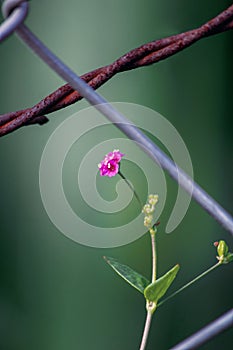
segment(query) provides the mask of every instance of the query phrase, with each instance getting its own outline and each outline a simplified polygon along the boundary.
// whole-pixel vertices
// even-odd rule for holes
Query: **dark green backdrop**
[[[145,275],[150,276],[150,250],[149,237],[145,236],[130,245],[113,249],[93,249],[73,242],[62,235],[49,220],[41,201],[38,178],[39,165],[42,152],[49,136],[62,120],[88,105],[85,101],[51,115],[50,122],[43,127],[35,126],[23,128],[5,137],[0,140],[1,210],[0,230],[1,236],[0,255],[1,259],[0,308],[0,349],[11,350],[138,349],[145,316],[144,299],[116,276],[103,261],[102,255],[113,256],[134,267]],[[155,109],[172,122],[183,138],[191,154],[196,181],[226,208],[232,210],[232,141],[232,33],[228,32],[203,40],[175,56],[153,66],[120,74],[99,90],[109,101],[133,102]],[[79,74],[109,63],[119,56],[142,43],[197,27],[229,6],[231,2],[214,0],[199,1],[122,1],[103,0],[95,1],[30,1],[31,10],[26,23],[51,49]],[[232,265],[221,268],[159,309],[154,316],[147,349],[165,350],[188,336],[232,307],[233,286],[232,281]],[[158,238],[159,252],[159,274],[163,273],[177,262],[182,266],[173,291],[216,262],[212,243],[220,238],[226,240],[233,250],[232,238],[212,218],[193,202],[180,226],[169,236],[163,232],[173,204],[177,187],[168,177],[168,199],[161,220],[160,234]],[[3,113],[31,106],[63,83],[58,77],[13,36],[0,45],[0,112]],[[203,349],[228,349],[232,340],[232,331],[228,331],[204,346]],[[132,183],[138,178],[132,170]]]

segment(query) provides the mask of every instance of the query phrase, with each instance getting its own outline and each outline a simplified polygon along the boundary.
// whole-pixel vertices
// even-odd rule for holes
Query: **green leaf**
[[[104,255],[104,258],[109,265],[128,283],[136,289],[143,294],[144,293],[144,289],[147,287],[150,282],[146,278],[129,267],[120,263],[115,259],[110,257],[105,257]]]
[[[233,253],[230,253],[230,252],[224,257],[223,262],[225,264],[229,263],[233,261]]]
[[[179,265],[175,265],[172,269],[168,271],[165,275],[158,279],[153,283],[149,284],[145,289],[144,291],[144,295],[147,300],[155,303],[165,294],[167,290],[170,286],[175,278],[177,273],[179,269]]]

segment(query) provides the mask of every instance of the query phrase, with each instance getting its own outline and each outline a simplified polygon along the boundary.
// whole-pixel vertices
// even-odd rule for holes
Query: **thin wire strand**
[[[70,69],[43,44],[25,25],[21,24],[16,31],[19,37],[53,70],[70,84],[74,89],[79,91],[82,96],[88,100],[90,104],[94,106],[111,121],[116,124],[119,129],[138,144],[155,162],[161,164],[162,168],[168,172],[172,178],[176,180],[188,193],[193,194],[194,199],[214,218],[228,231],[233,235],[233,220],[229,214],[199,186],[193,182],[191,178],[180,169],[148,138],[138,129],[131,123],[101,96],[97,93],[85,82]],[[194,349],[226,329],[233,325],[233,309],[231,311],[183,342],[171,350],[181,350]]]
[[[153,64],[169,57],[183,50],[203,38],[233,29],[233,4],[231,6],[198,28],[147,43],[140,46],[128,52],[107,66],[96,69],[81,76],[81,78],[89,84],[92,88],[97,89],[118,73]],[[14,131],[23,126],[30,124],[29,120],[36,119],[38,124],[43,124],[45,120],[43,114],[47,114],[68,106],[84,98],[68,84],[66,84],[47,96],[34,106],[21,111],[14,112],[15,116],[10,113],[0,116],[0,137]],[[9,5],[5,6],[9,14],[12,9]],[[7,0],[6,3],[13,2],[18,0]]]
[[[233,309],[232,309],[226,313],[205,327],[179,344],[171,348],[170,350],[191,350],[199,348],[202,345],[208,341],[229,328],[233,326]]]
[[[88,100],[90,104],[94,106],[111,121],[117,125],[119,129],[125,133],[130,139],[137,141],[139,145],[152,159],[161,164],[162,168],[166,170],[170,175],[174,179],[190,194],[193,194],[194,199],[213,217],[227,230],[233,235],[233,220],[231,216],[215,201],[203,190],[198,185],[193,183],[191,178],[177,167],[175,163],[168,158],[156,145],[131,123],[101,96],[97,93],[67,66],[44,45],[23,23],[16,31],[18,35],[38,56],[64,79],[69,82],[72,87],[80,92],[80,94]]]
[[[11,1],[11,6],[15,8],[9,16],[4,21],[0,26],[0,43],[13,33],[16,29],[25,19],[28,13],[28,3],[24,1],[20,0],[17,1],[13,0],[15,1]],[[4,3],[3,6],[3,12],[5,12],[5,8],[4,7],[6,3]]]
[[[128,120],[100,95],[96,92],[84,81],[78,76],[56,56],[24,25],[22,25],[15,31],[18,35],[46,64],[65,80],[87,100],[90,104],[94,106],[132,140],[136,141],[137,145],[152,159],[168,172],[171,177],[187,192],[217,221],[228,231],[233,235],[233,218],[213,199],[182,170],[140,130]]]

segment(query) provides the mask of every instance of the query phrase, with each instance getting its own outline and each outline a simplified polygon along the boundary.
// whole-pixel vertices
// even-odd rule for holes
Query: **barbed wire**
[[[65,107],[79,100],[84,97],[120,129],[131,139],[136,141],[137,143],[155,162],[160,164],[180,186],[190,193],[199,204],[205,210],[228,231],[233,235],[233,219],[223,208],[185,173],[162,151],[156,145],[103,98],[93,90],[102,85],[117,73],[151,64],[166,58],[182,50],[202,38],[228,30],[233,28],[233,4],[230,7],[208,22],[199,28],[187,32],[151,42],[131,51],[108,66],[100,68],[88,73],[84,74],[81,78],[73,72],[58,58],[24,25],[19,21],[15,28],[17,27],[16,32],[21,39],[54,70],[69,83],[61,87],[38,103],[34,107],[19,111],[5,114],[0,117],[0,136],[5,135],[23,126],[32,123],[37,123],[44,124],[48,119],[43,115]],[[216,320],[213,324],[201,330],[197,335],[193,335],[193,339],[191,342],[192,347],[181,347],[177,346],[172,350],[190,349],[194,349],[197,344],[197,339],[201,337],[202,341],[206,341],[226,329],[232,326],[232,310],[220,320]],[[19,0],[7,0],[4,4],[4,14],[6,18],[10,13],[12,17],[19,4],[28,4]],[[5,30],[3,25],[1,25],[0,32],[9,34],[11,30]],[[190,339],[186,339],[183,344],[190,344]],[[224,327],[222,327],[222,321],[224,321]]]
[[[186,32],[150,42],[139,47],[125,54],[112,63],[107,66],[96,69],[81,76],[82,80],[94,89],[97,89],[118,73],[153,64],[169,57],[181,51],[203,38],[229,30],[233,28],[233,4],[230,7],[200,27]],[[69,84],[66,84],[61,87],[43,99],[33,107],[5,114],[0,116],[0,137],[9,133],[23,126],[37,123],[41,125],[49,121],[44,115],[66,107],[82,99],[84,97]]]
[[[158,164],[188,193],[195,199],[197,203],[228,231],[233,235],[233,219],[229,213],[224,209],[180,168],[156,145],[140,130],[132,123],[128,120],[100,95],[94,91],[92,86],[87,84],[84,79],[78,76],[44,45],[23,23],[16,30],[16,34],[51,68],[65,80],[69,83],[52,93],[31,109],[30,108],[23,112],[17,117],[0,127],[0,132],[6,133],[6,129],[10,132],[22,126],[25,122],[30,123],[34,117],[40,117],[42,113],[46,112],[48,106],[56,108],[61,96],[61,91],[67,96],[70,91],[74,92],[79,91],[79,94],[85,98],[122,131],[126,135],[132,140],[136,141],[137,145],[154,161]],[[233,5],[219,15],[196,30],[178,35],[181,39],[175,42],[175,50],[173,46],[174,36],[161,41],[144,45],[142,51],[147,52],[151,50],[150,46],[166,48],[167,42],[172,42],[171,47],[169,52],[182,49],[204,35],[209,35],[214,31],[220,32],[224,26],[229,27],[233,21]],[[143,60],[142,55],[135,49],[118,60],[111,66],[105,67],[105,73],[100,72],[99,77],[100,81],[103,82],[102,75],[110,77],[114,69],[110,67],[119,67],[119,61],[126,68],[129,62],[135,65],[137,61]],[[4,15],[6,17],[14,10],[17,0],[5,0]],[[87,80],[93,75],[93,71],[84,75]],[[98,80],[98,76],[91,81]],[[11,118],[14,113],[10,113]],[[131,58],[136,56],[136,59]],[[6,120],[6,115],[3,116]]]

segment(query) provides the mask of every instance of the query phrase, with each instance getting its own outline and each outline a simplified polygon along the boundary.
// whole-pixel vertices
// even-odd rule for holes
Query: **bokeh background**
[[[141,338],[145,315],[144,298],[113,273],[102,259],[103,255],[113,256],[149,277],[150,273],[150,241],[147,235],[129,245],[112,249],[96,249],[80,245],[63,236],[50,221],[42,204],[39,188],[39,164],[44,147],[51,133],[65,118],[87,106],[84,100],[75,105],[52,114],[48,125],[25,127],[0,139],[1,212],[0,277],[0,349],[6,350],[121,349],[138,349]],[[171,121],[183,138],[191,154],[195,175],[195,180],[227,209],[232,211],[232,85],[233,35],[229,32],[205,39],[171,58],[152,66],[120,74],[98,90],[109,101],[131,102],[155,109]],[[230,5],[230,1],[207,0],[194,2],[181,0],[169,1],[110,0],[88,1],[42,1],[30,1],[30,13],[26,21],[30,28],[62,59],[79,74],[107,64],[131,49],[151,40],[195,28]],[[222,314],[232,306],[233,285],[232,280],[232,265],[227,265],[213,272],[194,286],[186,290],[156,312],[148,341],[148,349],[168,349]],[[224,238],[233,250],[232,237],[193,201],[180,226],[170,235],[163,233],[174,202],[177,191],[177,185],[167,177],[168,195],[165,209],[162,213],[158,239],[159,271],[160,276],[176,263],[182,265],[179,275],[170,292],[178,288],[215,263],[214,241]],[[12,36],[0,45],[0,112],[3,113],[29,107],[64,83],[61,79],[27,49],[16,37]],[[227,331],[201,348],[204,349],[228,349],[232,341],[233,331]],[[133,164],[128,164],[127,175],[140,193],[144,194],[145,184],[139,180]],[[78,184],[67,180],[67,196],[75,191]],[[76,161],[70,161],[70,170],[65,169],[69,179],[76,170]],[[104,220],[96,215],[96,225],[105,225]],[[115,196],[115,192],[108,185],[109,200]],[[77,159],[81,155],[76,147]],[[136,204],[132,203],[133,209],[137,212]]]

